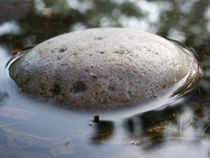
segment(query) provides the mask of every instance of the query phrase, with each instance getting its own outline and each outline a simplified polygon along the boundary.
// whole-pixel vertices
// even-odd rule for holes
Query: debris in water
[[[94,122],[97,123],[99,122],[99,115],[95,115],[97,116],[94,116]]]
[[[15,49],[11,52],[14,54],[17,54],[18,53],[23,51],[20,49]]]

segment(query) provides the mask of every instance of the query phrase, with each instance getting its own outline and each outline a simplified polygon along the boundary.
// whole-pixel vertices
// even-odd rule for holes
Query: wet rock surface
[[[75,105],[89,107],[103,107],[122,106],[130,103],[137,104],[147,99],[153,99],[163,95],[171,91],[175,91],[183,87],[187,87],[197,81],[200,76],[200,68],[196,59],[190,54],[182,48],[159,36],[137,30],[114,28],[100,28],[74,32],[58,36],[48,40],[34,47],[31,51],[17,59],[9,68],[9,73],[11,77],[24,92],[34,95],[43,96],[61,102],[69,103]],[[178,82],[183,82],[180,87],[175,86]]]

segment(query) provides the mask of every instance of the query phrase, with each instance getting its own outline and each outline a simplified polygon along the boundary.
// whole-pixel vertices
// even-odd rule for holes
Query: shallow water
[[[85,157],[96,158],[100,157],[105,158],[125,158],[176,157],[206,158],[210,157],[210,65],[210,49],[209,45],[210,41],[210,9],[209,11],[210,2],[206,0],[187,0],[183,1],[173,0],[160,0],[154,1],[150,0],[134,1],[102,1],[86,0],[82,1],[72,0],[35,0],[33,1],[23,0],[0,1],[0,15],[5,15],[0,17],[0,158],[7,158],[13,157],[18,158],[32,157],[41,158],[47,158],[51,157],[62,158],[70,157],[81,158]],[[136,114],[129,111],[110,114],[100,114],[100,121],[96,123],[92,118],[99,113],[86,114],[55,107],[45,102],[24,94],[17,88],[14,82],[9,78],[6,66],[7,61],[13,56],[12,51],[37,44],[49,38],[69,31],[93,27],[103,27],[105,26],[118,26],[135,28],[159,34],[164,37],[171,38],[180,41],[184,46],[191,47],[192,51],[197,54],[204,71],[204,76],[199,86],[192,91],[176,98],[167,103],[152,104],[148,110],[146,106],[140,109],[136,110]],[[3,12],[10,12],[10,15]]]

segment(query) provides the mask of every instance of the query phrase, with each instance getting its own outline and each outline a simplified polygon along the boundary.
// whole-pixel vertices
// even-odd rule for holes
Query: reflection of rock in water
[[[98,122],[94,124],[93,123],[94,128],[94,132],[92,138],[91,137],[92,142],[97,143],[104,143],[102,142],[106,141],[112,137],[114,133],[114,126],[113,122],[109,121],[100,121]]]
[[[11,21],[19,19],[24,16],[27,12],[28,8],[28,0],[8,0],[10,1],[5,0],[5,1],[3,0],[3,3],[1,0],[0,3],[0,24],[6,21]]]
[[[176,142],[182,144],[183,142],[187,144],[187,143],[198,144],[200,140],[205,139],[210,136],[210,124],[209,113],[210,115],[209,106],[209,93],[199,88],[194,90],[191,94],[185,96],[185,101],[179,103],[172,107],[168,107],[162,110],[156,111],[152,111],[137,115],[126,120],[125,125],[126,130],[129,138],[135,142],[135,144],[147,150],[151,150],[155,147],[161,148],[161,146],[167,143],[172,142]],[[187,112],[188,117],[186,117],[186,110]]]
[[[159,146],[164,143],[167,139],[166,134],[169,129],[168,128],[171,124],[177,125],[177,118],[178,114],[182,111],[182,105],[180,106],[175,107],[177,108],[171,107],[169,107],[161,111],[152,111],[137,115],[126,120],[125,125],[126,130],[131,140],[133,140],[136,144],[141,146],[148,150],[153,148],[154,147]],[[175,134],[175,135],[178,133],[170,131],[172,135]]]

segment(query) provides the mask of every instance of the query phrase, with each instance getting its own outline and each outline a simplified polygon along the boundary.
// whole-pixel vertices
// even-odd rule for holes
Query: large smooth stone
[[[173,91],[173,92],[184,87],[188,87],[197,81],[200,76],[200,68],[195,58],[183,48],[159,36],[137,30],[117,28],[98,28],[64,34],[48,40],[36,46],[29,52],[21,57],[12,64],[9,69],[9,74],[23,91],[33,95],[43,96],[58,101],[86,107],[111,107],[127,105],[127,103],[138,104],[143,101],[157,98]],[[181,87],[177,86],[178,83]]]

